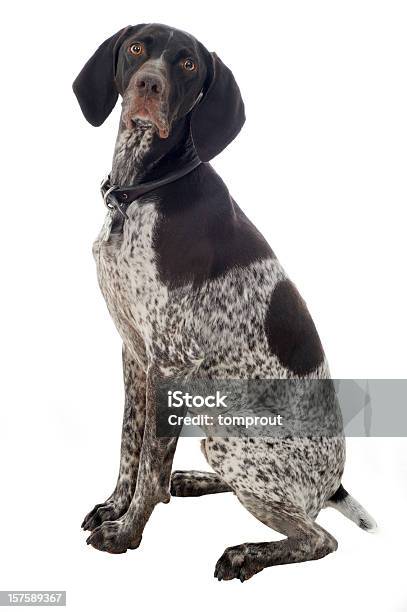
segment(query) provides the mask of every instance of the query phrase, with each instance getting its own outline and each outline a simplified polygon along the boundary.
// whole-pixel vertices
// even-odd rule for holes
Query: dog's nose
[[[136,86],[140,94],[147,96],[154,97],[158,97],[162,92],[163,88],[161,80],[158,76],[151,74],[144,74],[139,76],[136,82]]]

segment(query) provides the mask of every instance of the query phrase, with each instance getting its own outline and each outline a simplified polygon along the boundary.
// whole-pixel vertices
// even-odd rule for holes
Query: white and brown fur
[[[365,530],[374,530],[375,522],[341,485],[346,452],[343,435],[283,438],[245,437],[208,437],[202,441],[202,451],[213,472],[170,472],[178,439],[156,437],[156,391],[158,382],[172,376],[191,374],[214,379],[296,379],[329,378],[329,370],[315,327],[302,299],[265,241],[231,198],[226,187],[208,163],[203,163],[188,175],[131,203],[122,232],[112,233],[107,241],[100,234],[93,247],[100,287],[111,316],[122,339],[125,403],[119,477],[113,493],[105,502],[96,506],[84,519],[83,528],[92,531],[87,542],[98,549],[118,554],[139,546],[145,525],[157,502],[168,502],[171,496],[194,496],[232,491],[248,511],[265,524],[287,537],[281,541],[242,544],[227,549],[216,564],[215,575],[219,580],[237,578],[244,581],[267,566],[320,559],[338,547],[335,538],[315,522],[322,507],[335,507]],[[112,181],[120,185],[136,184],[146,175],[145,159],[153,154],[157,136],[152,125],[137,121],[131,130],[121,121],[113,162]]]

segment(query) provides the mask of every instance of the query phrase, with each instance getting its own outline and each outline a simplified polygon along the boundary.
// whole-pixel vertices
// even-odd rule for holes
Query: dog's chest
[[[96,263],[99,283],[110,313],[124,341],[128,344],[134,344],[133,335],[139,333],[148,348],[154,338],[165,326],[165,314],[168,292],[165,286],[160,280],[156,262],[156,256],[153,246],[153,234],[158,215],[154,202],[139,204],[135,201],[128,209],[129,220],[125,222],[122,233],[112,234],[105,242],[101,232],[94,244],[93,251]]]

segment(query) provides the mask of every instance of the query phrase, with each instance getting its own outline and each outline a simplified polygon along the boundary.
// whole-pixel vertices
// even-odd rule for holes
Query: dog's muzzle
[[[170,124],[168,116],[168,85],[164,76],[158,69],[152,69],[147,66],[143,67],[132,78],[126,91],[124,97],[126,126],[131,129],[138,120],[149,122],[155,126],[159,134],[160,138],[167,138],[170,130]]]

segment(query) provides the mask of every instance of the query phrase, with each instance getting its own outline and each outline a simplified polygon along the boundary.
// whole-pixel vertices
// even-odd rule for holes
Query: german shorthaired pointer
[[[320,558],[337,549],[336,539],[314,521],[322,507],[333,506],[364,529],[373,530],[375,521],[341,486],[346,451],[343,436],[263,437],[207,437],[202,442],[203,453],[214,472],[170,472],[178,438],[156,436],[157,384],[172,377],[193,375],[216,379],[284,379],[305,380],[329,378],[328,367],[315,326],[304,302],[267,243],[231,197],[226,186],[208,162],[234,140],[245,120],[243,100],[231,71],[190,34],[163,25],[147,24],[125,27],[103,43],[85,65],[72,86],[85,117],[94,126],[102,125],[122,95],[122,111],[110,178],[102,186],[108,210],[105,224],[93,247],[99,283],[112,318],[123,341],[125,400],[119,476],[114,492],[85,517],[82,527],[91,532],[87,542],[97,549],[119,554],[138,547],[146,524],[157,502],[168,502],[171,496],[192,496],[231,491],[254,517],[286,536],[282,541],[244,544],[226,549],[216,565],[215,578],[246,580],[267,566],[301,562]]]

